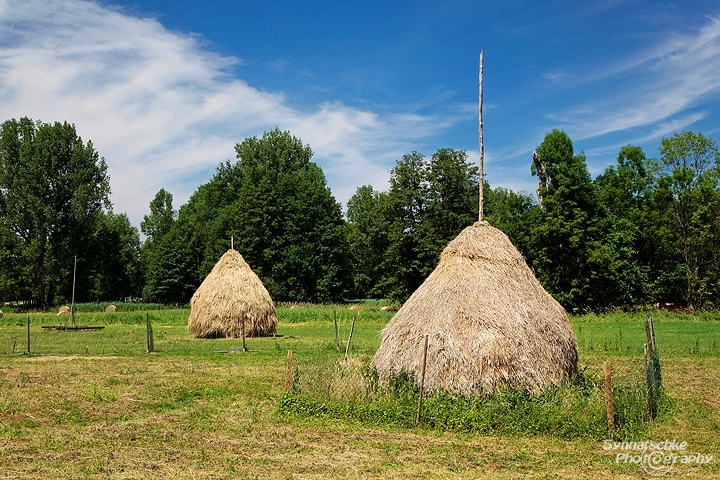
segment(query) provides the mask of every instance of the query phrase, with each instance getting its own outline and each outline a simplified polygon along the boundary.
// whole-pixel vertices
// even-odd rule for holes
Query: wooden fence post
[[[285,393],[289,392],[291,382],[292,362],[292,350],[288,350],[286,366],[285,387]]]
[[[424,385],[426,366],[427,355],[428,343],[428,335],[425,335],[423,353],[421,369],[420,392],[416,417],[416,424],[419,423],[420,418],[424,392]]]
[[[649,416],[651,420],[655,419],[657,415],[658,402],[662,381],[655,334],[653,317],[646,317],[644,321],[647,340],[645,347],[645,360],[647,391],[648,402],[647,403]]]
[[[348,355],[351,342],[353,334],[356,318],[359,318],[359,310],[355,319],[354,317],[351,326],[351,328],[346,346],[345,354],[344,357],[344,361],[347,360]]]
[[[149,312],[146,311],[146,353],[152,353],[154,350],[154,335],[151,323],[149,319]]]
[[[241,329],[242,337],[242,351],[245,352],[247,351],[246,346],[245,324],[245,315],[246,317],[245,311],[241,311],[242,319],[242,325]]]
[[[333,310],[333,314],[335,331],[335,338],[336,350],[340,351],[339,350],[340,346],[339,345],[339,336],[338,325],[337,320],[336,309],[334,306]]]
[[[648,356],[651,361],[654,357],[654,345],[653,343],[650,324],[647,316],[644,320],[648,349]]]
[[[611,372],[610,361],[605,361],[603,365],[605,380],[605,395],[607,415],[608,425],[608,429],[612,431],[615,430],[614,408],[612,388]]]

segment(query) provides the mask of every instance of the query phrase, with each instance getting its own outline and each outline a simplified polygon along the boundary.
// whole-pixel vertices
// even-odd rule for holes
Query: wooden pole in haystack
[[[483,124],[483,119],[482,115],[483,109],[483,72],[484,50],[481,50],[479,64],[479,221],[483,221],[484,213],[484,147]]]

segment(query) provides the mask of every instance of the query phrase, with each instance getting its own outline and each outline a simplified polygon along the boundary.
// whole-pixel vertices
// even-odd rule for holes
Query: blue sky
[[[660,138],[685,130],[699,131],[717,140],[720,121],[720,2],[606,1],[513,2],[467,1],[291,1],[99,0],[0,0],[0,121],[25,116],[46,122],[73,122],[83,140],[91,140],[108,164],[115,213],[125,212],[137,226],[155,193],[162,187],[174,194],[176,209],[202,184],[210,180],[218,163],[235,158],[234,144],[279,126],[311,146],[337,200],[345,204],[359,186],[368,184],[385,191],[391,168],[402,155],[415,150],[429,156],[439,148],[466,149],[474,162],[478,157],[477,107],[479,50],[484,49],[484,127],[487,178],[491,185],[533,192],[536,181],[530,174],[531,152],[553,128],[563,128],[586,155],[594,176],[614,162],[620,147],[629,143],[642,146],[648,156],[656,156]]]

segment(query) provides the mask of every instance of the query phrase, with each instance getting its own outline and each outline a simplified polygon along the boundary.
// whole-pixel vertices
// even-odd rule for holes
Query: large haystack
[[[537,392],[552,384],[559,384],[576,372],[578,357],[577,343],[563,307],[544,290],[520,254],[504,233],[485,222],[478,222],[464,230],[443,251],[438,266],[406,302],[382,332],[382,342],[372,361],[382,379],[397,371],[412,372],[419,382],[425,334],[429,337],[424,387],[430,394],[439,390],[468,394],[490,393],[503,386]]]
[[[268,292],[258,277],[237,251],[230,249],[223,255],[191,298],[191,311],[187,328],[197,337],[211,338],[220,337],[242,337],[243,313],[245,320],[245,336],[257,336],[270,335],[275,332],[277,321],[274,304]]]

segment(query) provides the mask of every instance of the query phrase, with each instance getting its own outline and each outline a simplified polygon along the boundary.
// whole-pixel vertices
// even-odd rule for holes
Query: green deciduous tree
[[[91,242],[83,257],[84,261],[81,265],[87,269],[81,277],[78,300],[86,299],[97,302],[104,300],[121,301],[128,297],[136,298],[141,296],[142,286],[144,282],[140,259],[141,251],[138,229],[131,224],[126,214],[115,214],[111,211],[101,214]]]
[[[425,238],[422,243],[428,252],[423,256],[431,259],[424,272],[425,277],[434,269],[439,259],[439,252],[466,227],[478,220],[479,197],[478,178],[478,167],[469,161],[466,151],[443,148],[433,154],[426,171],[427,181],[427,197],[423,231]]]
[[[485,219],[492,225],[505,233],[525,258],[527,262],[531,263],[533,258],[530,243],[532,231],[539,220],[541,213],[539,207],[531,195],[525,192],[515,192],[509,189],[501,187],[492,188],[486,181],[484,189],[485,201]]]
[[[177,212],[173,207],[173,195],[162,187],[156,194],[149,206],[150,210],[150,214],[144,216],[140,225],[142,233],[151,241],[154,239],[160,239],[170,231],[177,217]]]
[[[141,225],[141,230],[147,237],[142,248],[143,269],[145,278],[142,294],[143,300],[165,304],[187,304],[200,282],[199,271],[200,259],[197,249],[192,246],[196,235],[204,239],[207,232],[206,225],[198,225],[193,215],[186,215],[181,220],[173,205],[173,195],[162,187],[149,204],[150,214],[144,216]],[[208,218],[212,218],[212,214],[208,214]]]
[[[19,238],[4,222],[0,221],[0,301],[5,302],[22,298],[18,294],[21,290],[19,287],[20,277],[15,273],[21,270],[20,256],[21,246]]]
[[[547,134],[536,151],[548,175],[547,184],[538,190],[545,209],[532,234],[533,264],[539,280],[565,307],[572,310],[589,308],[593,303],[593,293],[590,280],[592,273],[588,262],[593,241],[597,240],[597,234],[593,231],[596,212],[596,192],[587,168],[584,153],[575,154],[572,142],[564,131],[554,130]],[[537,172],[533,164],[532,173]]]
[[[347,213],[348,222],[346,230],[352,269],[355,295],[361,298],[383,298],[385,295],[379,284],[379,280],[388,276],[385,254],[389,246],[388,219],[389,198],[387,192],[379,192],[374,190],[372,186],[368,185],[357,188],[356,192],[348,202]]]
[[[146,301],[167,304],[187,304],[199,284],[196,266],[191,246],[188,242],[188,228],[183,228],[182,223],[178,220],[165,235],[156,239],[151,250],[143,252],[148,255],[146,262],[146,281],[143,291],[143,300]]]
[[[598,228],[599,238],[595,243],[590,258],[593,274],[592,282],[595,295],[594,308],[623,307],[641,306],[649,303],[654,288],[651,281],[650,266],[657,261],[653,254],[657,242],[654,223],[650,220],[649,211],[652,200],[653,178],[651,174],[649,161],[640,147],[628,145],[621,148],[617,158],[617,165],[608,167],[595,181],[598,193]]]
[[[198,190],[180,211],[178,221],[187,225],[190,237],[185,240],[193,249],[193,257],[197,259],[198,278],[203,278],[230,245],[230,236],[234,237],[235,247],[263,281],[274,300],[283,300],[323,302],[343,299],[351,284],[345,227],[340,206],[333,197],[321,169],[312,160],[312,149],[288,133],[276,129],[261,136],[249,138],[236,146],[238,162],[221,164],[213,179]]]
[[[478,192],[476,168],[468,162],[466,152],[440,148],[428,162],[422,153],[412,152],[403,156],[391,171],[389,192],[375,193],[371,187],[360,187],[348,204],[349,238],[359,294],[379,296],[399,301],[406,300],[436,266],[442,249],[464,228],[478,219]]]
[[[674,259],[678,268],[672,269],[672,262],[668,262],[668,268],[664,275],[670,282],[676,281],[675,288],[666,287],[668,294],[677,289],[682,289],[682,300],[690,306],[701,308],[709,302],[717,302],[720,291],[718,268],[720,261],[720,226],[717,221],[720,216],[720,152],[715,141],[707,138],[701,133],[683,132],[661,140],[660,157],[655,164],[655,173],[657,177],[656,196],[656,215],[669,227],[661,232],[664,241],[661,247],[661,254],[669,259]]]
[[[110,190],[105,161],[96,152],[91,142],[84,143],[76,133],[75,127],[67,123],[46,124],[24,118],[7,120],[0,129],[0,216],[5,246],[12,249],[1,258],[11,263],[13,269],[9,274],[3,265],[4,276],[10,276],[15,294],[41,307],[51,305],[59,295],[67,297],[71,293],[73,258],[85,249],[93,235],[102,209],[109,206],[108,197]]]
[[[165,252],[163,249],[173,242],[163,242],[164,237],[171,231],[177,218],[177,212],[173,206],[173,195],[161,187],[149,205],[150,213],[144,216],[140,225],[142,233],[147,237],[142,245],[141,262],[141,269],[145,279],[143,286],[142,296],[145,300],[163,303],[184,303],[188,300],[178,300],[173,289],[177,284],[194,283],[191,279],[195,279],[192,269],[181,274],[182,279],[168,277],[167,265],[163,263],[168,261],[166,255],[175,256],[170,252]],[[170,285],[165,285],[168,281]]]
[[[390,173],[390,188],[388,194],[388,207],[386,211],[386,222],[388,226],[389,245],[386,251],[383,269],[387,274],[378,282],[386,297],[403,302],[421,284],[425,277],[425,271],[432,260],[427,258],[429,252],[422,246],[426,231],[424,222],[428,198],[427,165],[424,156],[417,152],[411,152],[398,161]]]
[[[234,214],[229,220],[230,232],[238,232],[238,245],[248,252],[248,257],[265,275],[276,298],[281,300],[322,301],[340,300],[350,288],[350,274],[341,208],[327,186],[324,172],[311,160],[313,151],[296,137],[277,129],[266,133],[260,138],[249,138],[236,146],[241,185],[238,197],[234,204]],[[249,221],[259,218],[262,222],[253,233],[247,227]],[[249,214],[251,210],[260,215]]]

